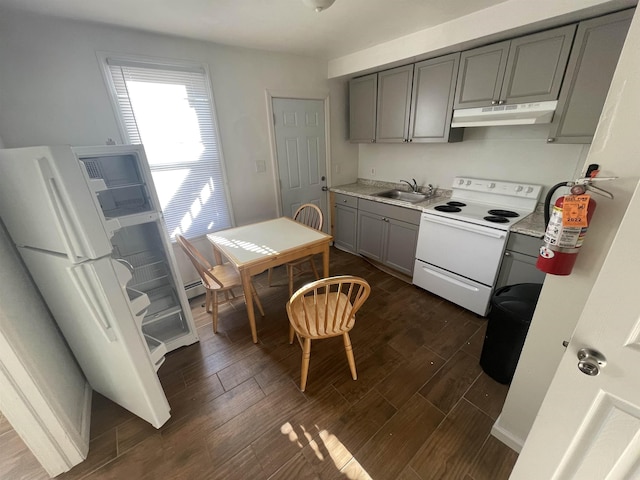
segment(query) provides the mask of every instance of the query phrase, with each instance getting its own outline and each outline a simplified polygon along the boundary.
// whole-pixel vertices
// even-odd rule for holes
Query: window
[[[127,143],[144,145],[170,238],[179,233],[191,238],[232,226],[220,145],[217,134],[216,120],[207,72],[202,66],[192,65],[160,64],[143,61],[104,56],[105,69]]]

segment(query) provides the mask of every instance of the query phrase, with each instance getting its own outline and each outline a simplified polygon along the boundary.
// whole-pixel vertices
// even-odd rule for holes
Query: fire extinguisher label
[[[562,209],[562,221],[563,227],[587,227],[588,225],[587,217],[588,213],[588,208],[590,196],[585,194],[581,195],[568,195],[564,197]]]
[[[577,248],[581,246],[586,228],[564,226],[562,218],[563,216],[563,209],[554,205],[552,213],[544,238],[544,242],[550,245],[562,248]]]

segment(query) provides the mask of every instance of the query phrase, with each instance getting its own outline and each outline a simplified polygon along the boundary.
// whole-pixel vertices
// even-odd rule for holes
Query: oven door
[[[496,278],[499,267],[506,244],[508,231],[499,230],[462,221],[438,216],[423,212],[421,219],[416,256],[418,260],[435,266],[447,271],[483,284],[492,287]]]

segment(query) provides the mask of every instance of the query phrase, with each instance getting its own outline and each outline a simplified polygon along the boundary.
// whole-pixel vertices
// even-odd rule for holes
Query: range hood
[[[451,127],[475,127],[488,126],[511,125],[543,124],[550,123],[557,105],[557,101],[546,101],[541,102],[505,105],[499,105],[487,107],[462,109],[454,110]]]

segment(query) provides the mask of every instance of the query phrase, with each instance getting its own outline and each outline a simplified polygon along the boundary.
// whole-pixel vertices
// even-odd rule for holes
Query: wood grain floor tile
[[[506,480],[508,479],[517,459],[518,454],[494,437],[490,435],[477,456],[468,473],[473,480]]]
[[[477,359],[459,350],[420,390],[420,394],[443,412],[448,413],[458,402],[481,373],[481,369],[478,363]]]
[[[266,479],[267,477],[262,470],[257,459],[249,445],[236,455],[223,464],[217,463],[207,476],[207,480],[244,480],[248,479],[257,480]],[[201,478],[205,478],[201,475],[196,473],[191,479],[194,480]]]
[[[13,431],[13,429],[7,418],[0,412],[0,436],[7,432]]]
[[[465,345],[468,340],[479,330],[479,326],[471,323],[467,323],[454,318],[447,321],[447,325],[435,335],[425,340],[425,345],[433,350],[445,359],[451,358],[455,352]]]
[[[489,435],[493,422],[489,417],[467,401],[462,399],[440,425],[414,457],[409,464],[423,480],[437,479],[446,480],[459,480],[468,472],[482,446]]]
[[[116,428],[114,427],[101,435],[92,439],[89,446],[89,450],[87,459],[56,478],[62,480],[73,480],[83,478],[88,474],[104,466],[117,457],[117,445]]]
[[[424,347],[422,347],[415,352],[410,361],[405,361],[399,365],[384,378],[375,388],[396,408],[399,408],[428,382],[444,364],[445,360],[432,351]]]
[[[13,479],[46,480],[50,477],[40,465],[35,457],[13,429],[7,429],[0,437],[0,478]]]
[[[487,325],[487,321],[484,321],[479,330],[468,339],[462,347],[462,351],[471,355],[475,357],[479,360],[480,358],[485,337]]]
[[[356,452],[354,456],[370,476],[374,478],[396,478],[425,441],[429,438],[445,418],[443,414],[421,396],[416,394],[384,425],[360,451]],[[385,455],[381,455],[380,452],[389,452]]]
[[[469,390],[465,393],[465,398],[493,419],[496,420],[501,412],[505,400],[508,392],[508,386],[501,384],[494,380],[482,371],[480,375],[476,380]]]

